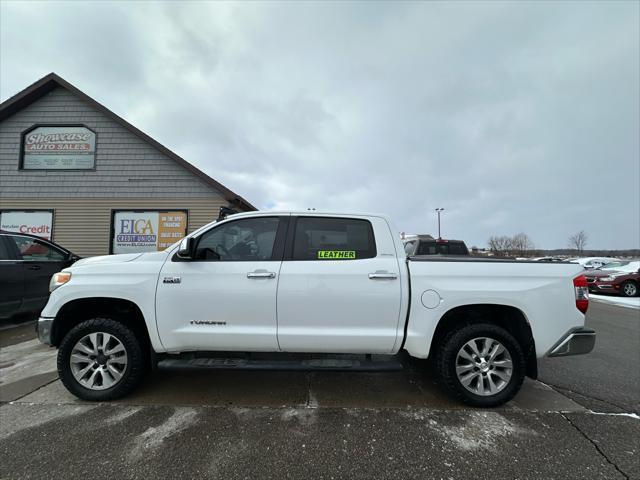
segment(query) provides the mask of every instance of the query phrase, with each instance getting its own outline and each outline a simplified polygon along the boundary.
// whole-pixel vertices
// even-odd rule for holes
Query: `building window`
[[[131,210],[123,211],[115,209],[112,213],[111,240],[110,253],[133,253],[155,251],[160,251],[179,241],[187,235],[188,215],[187,210],[153,210],[137,211]]]
[[[35,235],[47,240],[52,240],[53,226],[53,210],[25,210],[21,211],[15,210],[4,210],[0,212],[0,230],[11,232]]]

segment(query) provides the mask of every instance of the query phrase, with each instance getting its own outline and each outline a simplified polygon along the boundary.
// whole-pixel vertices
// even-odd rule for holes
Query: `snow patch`
[[[55,409],[48,405],[18,404],[10,403],[0,407],[0,439],[4,439],[16,433],[26,429],[37,427],[52,421],[84,413],[95,408],[95,405],[57,405]]]
[[[640,420],[640,416],[638,414],[632,413],[614,413],[600,412],[588,411],[589,414],[597,415],[612,416],[622,416],[632,418],[638,420]]]
[[[412,420],[421,421],[425,420],[428,415],[424,410],[414,410],[408,409],[410,410],[402,410],[398,411],[398,414],[403,417]]]
[[[135,439],[135,443],[130,455],[135,459],[140,459],[147,453],[158,448],[163,443],[166,438],[173,436],[188,428],[195,423],[197,415],[196,410],[191,408],[177,408],[173,414],[169,417],[160,425],[149,428]]]
[[[228,410],[235,415],[239,421],[245,422],[252,421],[258,418],[260,418],[268,414],[268,412],[265,408],[255,407],[251,408],[247,407],[233,407]]]
[[[627,308],[640,309],[640,297],[630,297],[612,296],[593,294],[589,295],[590,300],[601,303],[611,304]]]
[[[126,407],[117,412],[105,420],[105,424],[109,425],[113,425],[118,424],[137,413],[143,408],[141,407]]]
[[[443,436],[457,448],[465,451],[484,450],[497,451],[500,441],[513,436],[534,435],[538,434],[531,430],[517,426],[498,413],[492,412],[469,412],[464,420],[463,426],[448,426],[440,425],[435,422],[429,422],[429,426]]]
[[[312,391],[310,387],[308,393],[309,397],[308,399],[307,408],[314,408],[314,409],[319,407],[319,403],[313,391]]]
[[[315,424],[317,420],[317,414],[315,409],[306,408],[302,409],[298,409],[292,408],[284,411],[281,416],[281,420],[286,421],[290,421],[296,419],[299,423],[301,425],[306,427]]]

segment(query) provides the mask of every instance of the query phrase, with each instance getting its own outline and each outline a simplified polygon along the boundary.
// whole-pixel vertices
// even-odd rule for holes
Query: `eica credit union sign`
[[[21,168],[27,170],[32,169],[45,170],[93,169],[95,167],[96,133],[87,128],[82,126],[39,126],[23,134],[22,145],[22,155]]]
[[[116,211],[113,215],[112,233],[112,253],[133,253],[163,250],[174,243],[185,237],[187,229],[187,211]]]

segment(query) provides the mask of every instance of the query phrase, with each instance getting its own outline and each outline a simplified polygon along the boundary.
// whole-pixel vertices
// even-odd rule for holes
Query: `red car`
[[[617,266],[612,269],[592,270],[585,274],[590,293],[611,293],[629,297],[638,296],[640,291],[640,261],[634,261],[621,266]]]

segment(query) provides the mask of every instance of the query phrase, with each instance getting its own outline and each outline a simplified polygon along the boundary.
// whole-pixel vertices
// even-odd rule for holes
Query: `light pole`
[[[438,239],[441,239],[441,231],[440,214],[443,210],[444,212],[444,208],[439,208],[441,207],[435,209],[436,213],[437,211],[438,221]]]

